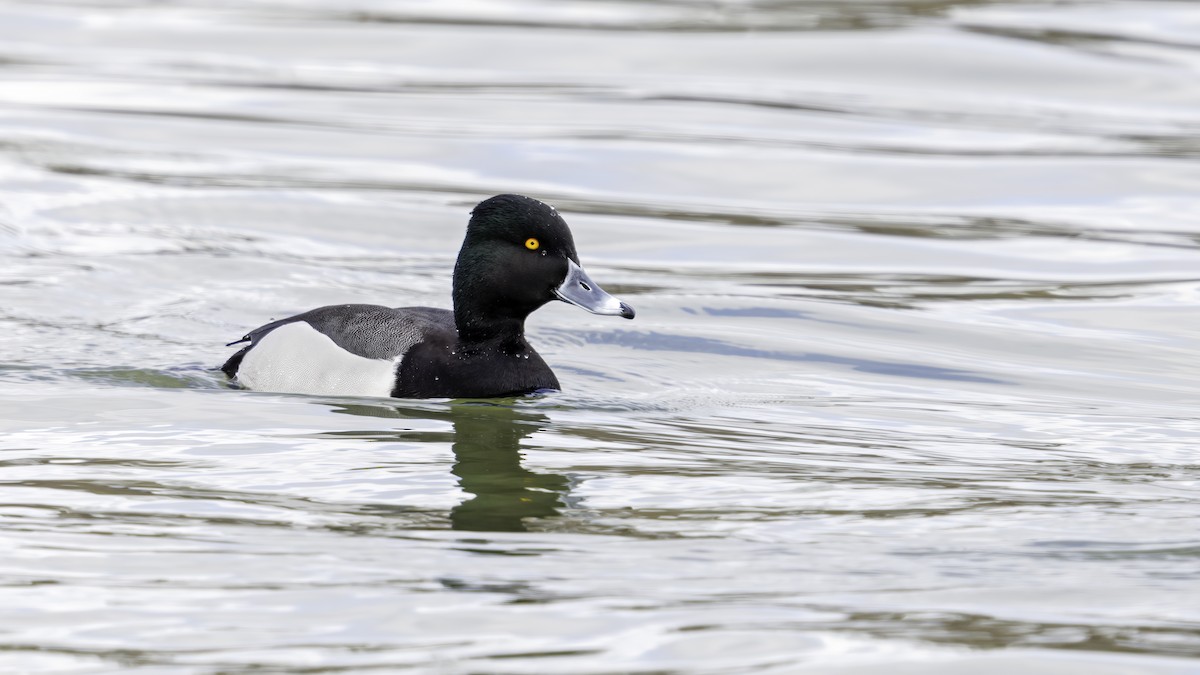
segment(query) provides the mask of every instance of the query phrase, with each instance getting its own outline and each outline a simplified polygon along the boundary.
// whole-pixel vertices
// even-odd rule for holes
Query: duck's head
[[[590,279],[580,264],[571,232],[563,219],[553,207],[528,197],[506,194],[482,201],[473,211],[455,268],[453,299],[459,332],[488,332],[514,320],[520,323],[533,311],[552,300],[560,300],[597,314],[621,316],[631,320],[636,313],[629,305],[610,295]]]

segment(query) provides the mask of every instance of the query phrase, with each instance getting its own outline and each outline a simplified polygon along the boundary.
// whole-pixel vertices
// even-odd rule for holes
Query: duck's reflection
[[[538,473],[527,470],[521,464],[520,441],[545,427],[548,420],[543,414],[519,410],[509,405],[484,403],[453,403],[435,408],[410,408],[399,405],[357,405],[335,404],[332,409],[338,413],[377,417],[449,420],[453,426],[452,447],[456,461],[451,471],[459,480],[459,486],[472,496],[450,511],[451,527],[456,530],[521,532],[529,530],[530,520],[557,516],[570,488],[568,478],[557,474]],[[380,434],[374,431],[367,436],[373,440],[445,440],[442,433],[400,432]]]

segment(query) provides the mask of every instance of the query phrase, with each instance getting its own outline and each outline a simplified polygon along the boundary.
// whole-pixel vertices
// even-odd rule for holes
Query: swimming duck
[[[473,209],[453,273],[453,310],[424,307],[391,308],[357,303],[322,307],[263,325],[227,346],[250,342],[221,366],[226,375],[252,390],[328,395],[473,398],[505,397],[561,388],[555,374],[524,337],[524,323],[528,315],[551,300],[560,300],[597,314],[634,318],[634,310],[593,283],[581,266],[569,227],[553,207],[526,196],[503,194],[484,200]]]

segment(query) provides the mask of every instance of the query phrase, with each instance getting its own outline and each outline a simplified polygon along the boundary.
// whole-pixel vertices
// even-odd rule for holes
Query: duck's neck
[[[490,268],[485,265],[481,268],[479,261],[466,255],[467,248],[466,244],[455,267],[452,297],[454,317],[459,341],[463,343],[498,343],[507,351],[517,350],[525,344],[524,331],[524,321],[535,308],[522,306],[501,293],[503,280],[486,273]]]
[[[469,344],[496,343],[507,351],[517,351],[527,345],[524,335],[524,317],[500,316],[488,316],[485,312],[466,310],[456,303],[454,311],[455,320],[459,342]]]

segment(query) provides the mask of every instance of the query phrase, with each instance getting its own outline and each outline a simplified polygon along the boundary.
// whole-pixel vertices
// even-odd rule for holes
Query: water
[[[1200,673],[1200,454],[1200,164],[1200,8],[1191,2],[1017,2],[908,0],[756,2],[507,2],[10,0],[0,3],[0,575],[0,665],[9,673],[218,673],[269,672],[1095,674]],[[318,398],[237,391],[212,370],[232,351],[222,345],[272,318],[336,301],[447,306],[451,268],[470,206],[495,192],[525,193],[555,203],[569,220],[591,276],[639,310],[630,323],[556,304],[533,316],[529,335],[565,386],[559,395],[490,402]]]

